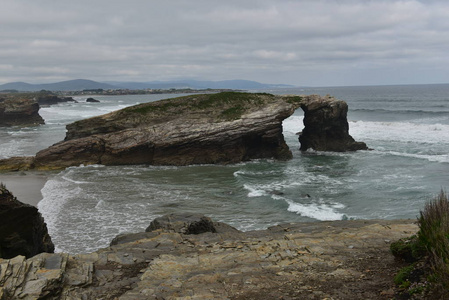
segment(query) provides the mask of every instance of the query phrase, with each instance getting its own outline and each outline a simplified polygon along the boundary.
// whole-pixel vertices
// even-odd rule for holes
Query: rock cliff
[[[54,246],[48,233],[46,225],[41,215],[38,211],[36,207],[22,203],[15,198],[6,188],[3,184],[0,184],[0,258],[11,258],[21,254],[26,257],[30,257],[43,252],[54,252]]]
[[[29,99],[12,99],[0,98],[0,126],[28,126],[35,125],[44,124],[44,120],[38,113],[39,109],[39,105],[35,100]]]
[[[0,260],[0,299],[216,299],[385,299],[394,297],[393,274],[398,266],[389,252],[390,241],[409,236],[418,230],[413,220],[379,221],[342,221],[284,224],[260,231],[240,232],[229,226],[216,230],[220,225],[203,216],[170,215],[159,219],[152,231],[121,236],[109,247],[90,254],[69,255],[64,253],[50,254],[44,253],[29,259],[19,256],[9,260]],[[189,234],[185,230],[192,227],[209,228],[198,234]]]
[[[15,166],[24,166],[28,163],[29,168],[48,169],[59,169],[72,166],[95,164],[114,165],[131,164],[172,165],[208,164],[226,164],[261,158],[290,159],[292,155],[284,139],[282,132],[282,121],[294,113],[297,108],[302,107],[305,112],[305,128],[300,138],[302,151],[311,148],[324,151],[348,151],[366,149],[365,143],[356,143],[348,133],[348,124],[346,118],[347,104],[343,101],[315,96],[298,96],[294,95],[278,96],[267,94],[226,92],[215,94],[193,95],[137,105],[104,115],[68,124],[65,140],[37,153],[35,158],[14,158],[14,160],[0,160],[0,170],[5,169],[11,170]]]

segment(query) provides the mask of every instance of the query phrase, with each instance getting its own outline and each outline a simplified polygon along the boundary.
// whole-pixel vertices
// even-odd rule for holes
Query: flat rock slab
[[[389,252],[390,243],[400,238],[407,237],[417,232],[418,228],[413,220],[398,220],[392,221],[376,220],[368,221],[358,220],[353,221],[321,222],[285,224],[260,231],[243,232],[231,231],[220,233],[183,234],[158,228],[137,238],[122,239],[122,243],[88,254],[69,255],[61,254],[41,254],[27,260],[19,257],[9,260],[0,260],[0,295],[25,299],[78,299],[326,299],[391,299],[395,293],[393,280],[394,274],[401,266]],[[30,285],[30,278],[40,278],[39,284]],[[46,273],[52,274],[50,278],[41,277]]]

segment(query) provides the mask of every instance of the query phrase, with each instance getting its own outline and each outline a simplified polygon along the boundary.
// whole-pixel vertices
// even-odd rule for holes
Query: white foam
[[[445,143],[449,143],[449,125],[439,124],[428,124],[405,122],[376,122],[359,121],[355,122],[350,122],[350,134],[357,140],[366,141],[373,140],[384,141],[417,142],[434,144]]]
[[[313,204],[300,204],[284,198],[287,203],[289,204],[288,211],[293,212],[299,215],[323,221],[341,220],[344,216],[344,214],[337,212],[336,209],[344,208],[344,205],[338,203],[329,205],[323,203],[319,204],[311,203]]]
[[[304,128],[303,121],[304,117],[295,114],[284,120],[282,124],[283,128],[283,132],[284,136],[288,137],[289,136],[294,136]]]
[[[249,197],[258,197],[262,196],[267,195],[267,193],[266,191],[262,189],[258,189],[250,186],[251,185],[245,184],[244,183],[244,188],[250,192],[246,195]]]
[[[422,154],[418,154],[408,153],[393,151],[386,151],[385,153],[396,156],[400,156],[405,157],[427,160],[431,162],[449,163],[449,154],[432,155]]]
[[[70,182],[58,180],[59,179],[49,179],[41,191],[43,198],[38,204],[38,208],[41,213],[46,221],[49,234],[57,239],[59,236],[56,232],[59,227],[59,217],[60,213],[63,209],[69,199],[75,195],[79,194],[83,191],[80,187],[70,188],[71,184]],[[57,252],[61,250],[55,242],[55,247]]]

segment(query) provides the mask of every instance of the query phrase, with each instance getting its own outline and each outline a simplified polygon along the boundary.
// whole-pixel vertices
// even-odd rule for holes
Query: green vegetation
[[[286,100],[288,103],[295,104],[299,104],[303,101],[303,97],[299,96],[291,96]]]
[[[221,92],[223,93],[211,94],[193,95],[158,101],[156,102],[142,104],[124,109],[122,113],[135,113],[143,115],[152,114],[156,115],[164,113],[168,115],[173,114],[180,114],[184,110],[194,113],[196,111],[204,113],[205,112],[211,117],[221,120],[233,120],[238,119],[248,110],[254,107],[259,108],[269,101],[274,99],[274,95],[263,93]]]
[[[409,280],[414,269],[414,265],[410,265],[401,269],[395,277],[394,280],[395,284],[399,286],[404,288],[408,288],[410,286],[410,282]]]
[[[409,295],[427,291],[439,297],[449,297],[449,202],[445,192],[441,191],[439,195],[434,199],[426,204],[424,208],[420,213],[418,220],[419,229],[418,234],[407,239],[402,239],[392,244],[390,248],[395,257],[401,258],[409,262],[414,261],[415,263],[401,270],[395,278],[395,283],[406,290]],[[414,280],[410,280],[410,275],[414,273],[422,276],[415,276]]]

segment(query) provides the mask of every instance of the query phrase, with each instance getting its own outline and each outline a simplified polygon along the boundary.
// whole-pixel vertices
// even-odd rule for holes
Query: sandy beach
[[[38,202],[43,199],[42,198],[41,190],[46,182],[48,177],[46,174],[33,172],[24,172],[20,173],[0,173],[0,181],[5,185],[7,189],[11,191],[16,198],[20,201],[37,207]]]

